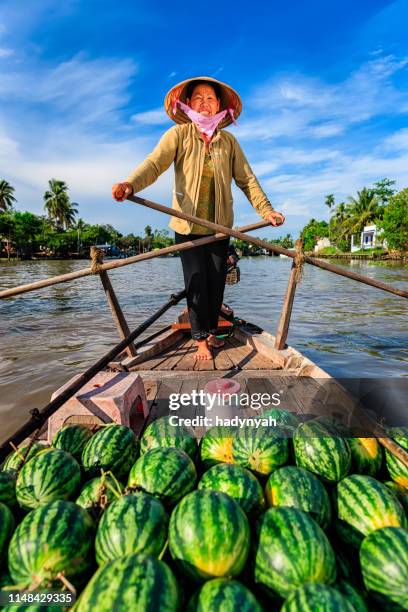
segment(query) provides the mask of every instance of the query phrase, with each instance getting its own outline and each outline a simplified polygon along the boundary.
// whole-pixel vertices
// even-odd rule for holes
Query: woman
[[[124,182],[113,185],[112,194],[115,200],[120,201],[150,185],[174,162],[175,172],[175,186],[172,205],[174,209],[232,228],[233,219],[231,183],[233,178],[257,212],[274,226],[284,223],[284,216],[273,209],[267,197],[261,188],[236,139],[231,133],[221,129],[236,121],[242,110],[241,100],[237,92],[227,85],[211,77],[198,77],[185,80],[172,88],[166,96],[164,104],[167,114],[177,124],[166,131],[155,148]],[[187,295],[187,302],[192,336],[197,345],[196,359],[212,359],[211,347],[218,348],[225,343],[216,338],[219,314],[222,302],[226,276],[229,238],[180,252]],[[175,244],[216,233],[205,227],[172,217],[169,226],[175,233]]]

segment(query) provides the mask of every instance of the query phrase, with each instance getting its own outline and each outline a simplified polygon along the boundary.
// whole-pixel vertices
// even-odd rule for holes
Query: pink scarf
[[[173,114],[176,114],[178,105],[197,127],[200,132],[204,134],[210,139],[217,127],[227,114],[229,113],[234,124],[237,124],[231,107],[211,116],[205,116],[195,111],[189,106],[184,103],[180,100],[176,100],[173,106]]]

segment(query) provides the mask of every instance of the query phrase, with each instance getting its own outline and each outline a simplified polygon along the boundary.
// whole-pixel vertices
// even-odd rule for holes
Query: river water
[[[45,406],[53,392],[73,375],[80,372],[106,352],[118,341],[118,336],[98,277],[87,277],[71,282],[0,301],[0,439],[25,419],[28,408]],[[346,378],[361,377],[408,377],[408,304],[406,300],[311,266],[306,266],[295,299],[288,342],[333,376]],[[226,288],[225,301],[234,308],[236,314],[274,334],[283,300],[292,260],[276,257],[253,257],[240,260],[241,284]],[[131,329],[133,329],[169,299],[171,294],[183,288],[181,263],[178,257],[145,261],[110,272],[110,277]],[[0,262],[0,285],[2,289],[69,272],[90,266],[87,260]],[[402,289],[408,290],[408,267],[398,262],[335,262],[339,265]],[[168,311],[150,330],[148,334],[173,321],[183,304]]]

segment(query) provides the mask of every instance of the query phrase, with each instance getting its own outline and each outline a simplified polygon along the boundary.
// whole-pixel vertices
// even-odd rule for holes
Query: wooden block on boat
[[[188,322],[183,322],[179,323],[173,323],[171,327],[175,330],[187,330],[191,329],[191,324]],[[225,320],[219,320],[218,324],[218,328],[232,327],[234,325],[230,322]]]
[[[48,443],[52,440],[55,434],[64,424],[81,423],[88,425],[97,425],[103,423],[113,422],[127,426],[133,429],[139,425],[137,421],[143,420],[148,414],[148,404],[142,378],[136,373],[128,373],[100,372],[85,385],[76,395],[71,398],[55,413],[48,419]],[[75,376],[53,394],[52,399],[56,397],[70,384],[79,377]]]

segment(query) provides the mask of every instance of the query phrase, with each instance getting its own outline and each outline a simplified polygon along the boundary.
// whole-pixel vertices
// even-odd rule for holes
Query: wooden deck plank
[[[157,370],[163,371],[166,370],[176,370],[179,363],[182,359],[189,351],[189,339],[185,338],[183,343],[173,351],[167,351],[167,359],[154,368]]]
[[[177,365],[177,371],[193,371],[195,364],[195,354],[197,349],[194,340],[190,337],[184,346],[185,351],[186,351],[182,358]]]
[[[131,371],[148,370],[155,370],[156,368],[160,369],[159,366],[176,353],[183,346],[187,339],[184,336],[181,338],[170,347],[159,353],[157,356],[149,358],[145,361],[130,368]]]
[[[214,352],[214,362],[216,370],[225,371],[229,370],[234,369],[235,365],[225,348],[227,346],[227,342],[221,349]]]
[[[268,361],[266,358],[259,356],[256,350],[233,337],[229,338],[229,340],[231,347],[228,354],[234,362],[235,366],[244,369],[264,369],[273,367],[273,363]]]

